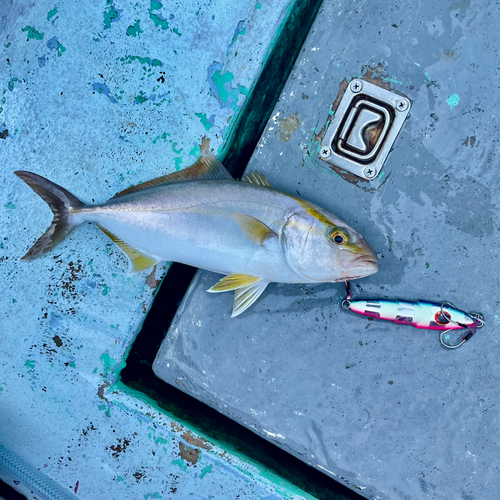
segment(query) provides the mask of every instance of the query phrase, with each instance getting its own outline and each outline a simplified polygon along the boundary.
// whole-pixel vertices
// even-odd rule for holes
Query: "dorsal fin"
[[[257,172],[252,172],[248,174],[246,174],[241,181],[257,185],[264,187],[272,187],[271,185],[264,175]]]
[[[116,194],[110,199],[114,199],[149,188],[177,182],[183,182],[193,180],[217,180],[232,179],[231,175],[222,164],[208,149],[204,149],[201,154],[200,158],[192,165],[181,171],[166,175],[126,189]]]

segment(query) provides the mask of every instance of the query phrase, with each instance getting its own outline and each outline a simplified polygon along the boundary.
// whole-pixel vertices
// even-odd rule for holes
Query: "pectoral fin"
[[[132,247],[116,236],[105,228],[99,224],[96,225],[130,258],[131,262],[131,267],[129,271],[129,275],[137,273],[149,268],[157,264],[158,260],[143,254]]]
[[[231,317],[235,317],[242,313],[254,303],[264,291],[269,282],[260,278],[242,274],[232,274],[223,278],[215,285],[208,290],[208,292],[215,293],[235,290],[235,296],[232,314]]]
[[[246,237],[261,246],[266,239],[273,236],[277,236],[278,235],[265,224],[252,216],[234,212],[233,217]]]
[[[261,280],[261,278],[247,275],[243,274],[231,274],[223,278],[215,285],[210,288],[207,292],[214,293],[223,292],[235,290],[244,287],[252,286],[257,282]]]

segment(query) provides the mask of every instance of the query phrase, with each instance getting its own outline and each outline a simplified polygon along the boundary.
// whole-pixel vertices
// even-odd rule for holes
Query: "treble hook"
[[[478,313],[467,313],[470,317],[476,320],[475,324],[471,327],[469,333],[465,336],[462,339],[459,343],[454,345],[448,344],[443,340],[443,336],[453,330],[449,329],[441,332],[440,335],[440,341],[443,346],[449,349],[456,349],[462,345],[471,338],[476,332],[478,328],[482,328],[484,325],[484,318],[482,314]],[[454,307],[453,305],[448,303],[443,303],[441,311],[446,304]]]

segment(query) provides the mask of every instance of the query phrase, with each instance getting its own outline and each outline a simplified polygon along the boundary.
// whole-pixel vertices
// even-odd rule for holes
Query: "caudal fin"
[[[36,174],[25,171],[17,171],[13,172],[31,187],[50,207],[54,215],[52,223],[45,233],[42,235],[21,260],[32,260],[46,253],[63,240],[76,226],[71,221],[71,216],[74,209],[85,207],[83,203],[65,189],[50,181]]]

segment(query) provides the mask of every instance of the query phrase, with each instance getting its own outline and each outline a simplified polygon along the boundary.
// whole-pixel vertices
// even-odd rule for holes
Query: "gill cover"
[[[288,219],[283,228],[281,236],[281,242],[285,259],[287,263],[293,271],[306,280],[313,282],[319,282],[330,281],[334,279],[331,275],[332,264],[337,268],[338,256],[338,251],[335,244],[329,241],[325,229],[317,225],[312,218],[298,214],[293,214]]]

